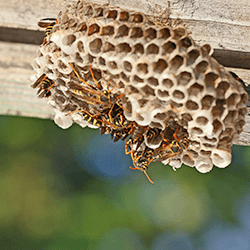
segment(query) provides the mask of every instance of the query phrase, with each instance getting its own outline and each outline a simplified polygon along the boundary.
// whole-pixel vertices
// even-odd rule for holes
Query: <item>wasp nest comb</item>
[[[80,1],[66,7],[53,22],[48,20],[46,36],[33,65],[39,78],[32,87],[39,87],[39,97],[48,97],[49,102],[57,110],[56,121],[59,126],[65,127],[71,124],[73,120],[82,126],[99,127],[102,133],[111,133],[112,138],[119,139],[126,139],[126,152],[132,156],[135,168],[145,171],[150,162],[159,161],[177,168],[183,163],[190,166],[194,166],[202,173],[210,171],[214,165],[218,167],[227,167],[231,161],[231,145],[239,136],[245,123],[244,117],[247,112],[246,104],[248,96],[240,82],[234,79],[216,60],[211,57],[212,51],[209,45],[200,46],[194,43],[184,27],[172,28],[163,24],[155,23],[153,18],[140,13],[128,11],[107,5],[99,5],[84,1]]]

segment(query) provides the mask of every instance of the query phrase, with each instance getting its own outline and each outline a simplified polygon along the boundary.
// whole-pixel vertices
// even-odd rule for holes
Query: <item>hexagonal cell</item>
[[[191,127],[190,133],[193,135],[199,135],[203,134],[203,130],[202,129],[197,127],[193,127],[192,129]]]
[[[130,30],[130,38],[139,38],[143,37],[143,31],[141,27],[132,27]]]
[[[124,24],[125,25],[122,25],[117,29],[115,38],[119,38],[121,37],[128,36],[129,30],[128,26]]]
[[[162,79],[161,84],[164,88],[169,89],[171,89],[174,85],[173,81],[170,79]]]
[[[134,44],[133,51],[132,53],[134,54],[138,54],[136,55],[141,56],[144,52],[144,46],[142,44],[139,43],[135,45]]]
[[[89,45],[89,49],[91,53],[95,54],[99,54],[101,52],[102,48],[102,40],[100,38],[96,38],[90,42]]]
[[[221,99],[224,98],[226,91],[229,89],[229,85],[230,86],[228,82],[224,81],[220,81],[218,84],[217,88],[216,86],[216,91],[219,99],[220,97]]]
[[[177,47],[175,43],[171,41],[169,41],[167,42],[161,46],[162,48],[162,55],[164,55],[172,53],[176,48]]]
[[[204,61],[199,62],[196,66],[194,70],[197,71],[198,75],[199,74],[205,73],[209,66],[209,63],[207,61],[203,60]]]
[[[78,20],[77,20],[73,18],[71,19],[67,22],[67,24],[68,28],[72,28],[77,27]]]
[[[189,87],[188,92],[189,96],[197,96],[201,93],[203,92],[204,88],[203,86],[198,83],[195,83]]]
[[[176,99],[172,99],[171,101],[171,105],[173,109],[174,111],[175,109],[175,112],[179,113],[186,108],[179,110],[177,110],[183,107],[183,103],[180,102],[180,103],[176,101],[180,101]]]
[[[106,66],[106,61],[103,57],[99,57],[99,65],[104,66]]]
[[[231,127],[226,128],[224,131],[222,131],[219,137],[221,139],[225,137],[229,137],[228,136],[232,137],[233,134],[235,129]]]
[[[240,97],[238,93],[234,92],[232,93],[231,94],[231,95],[227,97],[226,102],[228,106],[236,106],[236,104],[240,101]]]
[[[181,39],[178,44],[179,44],[181,50],[185,49],[185,50],[194,44],[192,40],[193,39],[188,38],[190,37],[186,37],[182,39]]]
[[[202,54],[204,57],[208,55],[212,55],[213,54],[213,50],[209,44],[205,44],[202,46],[201,47]]]
[[[244,104],[248,102],[250,98],[248,94],[245,92],[242,94],[241,93],[241,98],[240,102],[244,103]]]
[[[93,14],[93,9],[91,5],[86,5],[84,8],[84,14],[87,16],[92,16]]]
[[[194,162],[193,159],[190,158],[189,155],[186,154],[182,156],[182,159],[183,163],[189,166],[194,166]]]
[[[114,52],[115,50],[115,46],[113,44],[109,42],[105,42],[103,45],[103,52],[102,50],[103,53]],[[102,45],[101,43],[100,45]]]
[[[118,15],[118,14],[117,10],[105,10],[105,14],[104,14],[106,18],[116,19]]]
[[[177,40],[178,40],[184,36],[186,36],[187,32],[185,28],[183,27],[177,27],[173,29],[174,36],[172,37]]]
[[[110,25],[105,26],[101,27],[100,35],[106,36],[110,36],[114,35],[114,27]]]
[[[165,90],[162,90],[158,89],[156,93],[157,96],[163,99],[170,97],[169,96],[169,92]]]
[[[191,100],[188,100],[186,103],[186,108],[191,111],[198,110],[199,109],[199,105],[195,102]]]
[[[123,67],[127,72],[131,72],[133,68],[132,64],[128,61],[124,61],[123,63]]]
[[[55,60],[51,54],[47,54],[44,56],[44,60],[45,64],[49,65],[47,66],[49,67],[53,66],[55,62]]]
[[[123,72],[120,73],[120,78],[126,82],[128,82],[126,83],[130,82],[130,76],[128,76]]]
[[[204,81],[207,87],[210,87],[214,89],[215,87],[215,82],[216,80],[219,76],[213,72],[207,72],[209,73],[205,74],[205,78]]]
[[[178,55],[176,55],[169,63],[170,70],[175,72],[182,66],[184,62],[184,58],[182,56]]]
[[[200,116],[196,118],[196,122],[202,126],[204,126],[208,123],[208,119],[206,117]]]
[[[199,155],[196,151],[189,149],[188,150],[188,151],[190,155],[193,159],[197,159],[195,158],[199,157]]]
[[[190,72],[184,71],[185,72],[181,72],[177,77],[178,86],[179,85],[187,85],[192,78],[192,74]]]
[[[152,28],[149,28],[145,30],[144,33],[144,39],[148,42],[156,38],[157,34],[156,30]]]
[[[136,69],[139,74],[148,74],[148,64],[144,63],[139,63],[138,65],[137,63]]]
[[[84,47],[84,43],[80,40],[78,41],[77,42],[77,48],[78,52],[83,53],[85,53]]]
[[[103,8],[101,7],[96,7],[98,8],[94,8],[94,11],[93,16],[96,17],[102,17],[103,15]]]
[[[69,74],[72,70],[70,66],[65,60],[61,59],[57,59],[56,64],[58,71],[64,74]],[[45,73],[48,74],[48,72]]]
[[[147,79],[147,81],[149,84],[150,85],[154,86],[155,87],[159,85],[158,79],[154,78],[155,77],[151,77]]]
[[[131,85],[127,85],[126,88],[126,93],[130,94],[129,95],[137,93],[138,95],[139,91],[135,86]]]
[[[202,109],[209,110],[211,107],[215,99],[214,97],[209,95],[205,95],[202,99],[201,101]]]
[[[76,31],[84,32],[83,33],[83,34],[87,31],[88,27],[85,21],[84,22],[80,22],[77,26]]]
[[[131,14],[129,20],[132,22],[138,23],[142,23],[144,20],[144,15],[141,13],[133,13],[135,14]]]
[[[154,119],[155,118],[159,120],[163,120],[168,116],[166,112],[162,113],[158,113],[154,115]]]
[[[82,58],[78,52],[75,54],[75,55],[74,59],[76,64],[80,64],[82,67],[83,62],[84,62]]]
[[[154,96],[155,94],[155,93],[154,89],[147,85],[146,85],[140,89],[146,94],[144,95],[150,96],[150,95]]]
[[[160,58],[157,62],[153,62],[153,71],[157,73],[162,73],[168,66],[167,62],[165,60],[161,59]]]
[[[62,44],[65,46],[70,46],[76,39],[75,35],[73,34],[68,35],[64,36],[62,40]]]
[[[158,29],[157,38],[160,39],[164,39],[164,40],[168,39],[171,35],[171,33],[170,28],[166,27],[164,28],[163,28],[159,30]]]
[[[116,52],[118,53],[122,53],[129,54],[127,53],[131,52],[132,49],[128,43],[121,43],[117,45],[116,48]]]
[[[211,155],[211,151],[207,151],[202,149],[203,150],[200,150],[199,154],[203,157],[210,157]]]
[[[235,110],[231,110],[229,111],[228,112],[228,113],[226,117],[224,118],[223,123],[227,124],[228,123],[233,123],[236,119],[238,115],[238,112]]]
[[[136,75],[134,75],[133,78],[133,82],[136,86],[136,84],[144,83],[144,80]]]
[[[213,164],[210,158],[203,158],[198,160],[200,161],[196,163],[196,168],[199,172],[204,173],[210,172],[212,170],[213,166]]]
[[[183,93],[184,92],[178,89],[177,89],[173,91],[172,96],[175,100],[176,102],[176,100],[180,101],[184,99],[185,98],[185,94]]]
[[[212,157],[212,160],[214,164],[215,165],[220,168],[223,168],[227,166],[231,163],[232,155],[231,157],[231,152],[226,151],[217,149],[213,149],[211,159]]]
[[[202,141],[205,142],[209,142],[207,143],[213,144],[217,143],[218,139],[217,138],[219,137],[215,137],[209,138],[207,136],[203,136],[205,137],[202,137]]]
[[[88,36],[90,36],[94,34],[99,32],[100,30],[100,29],[99,25],[95,24],[91,24],[88,28]]]
[[[119,14],[119,18],[118,16],[119,21],[128,21],[129,17],[129,13],[126,11],[120,11]]]
[[[217,99],[216,102],[215,106],[213,106],[211,112],[214,118],[215,117],[221,117],[225,110],[225,100],[223,99]]]
[[[190,65],[194,63],[200,55],[200,52],[198,48],[193,48],[195,49],[190,50],[187,55],[187,65]]]
[[[214,128],[213,131],[214,134],[216,134],[220,131],[222,130],[223,126],[221,122],[217,119],[215,119],[212,124]]]
[[[162,125],[160,123],[154,122],[152,122],[148,125],[153,128],[163,129]]]
[[[188,113],[184,113],[181,115],[182,119],[183,119],[188,122],[192,121],[193,120],[192,116]]]
[[[147,55],[154,54],[158,54],[159,52],[159,47],[155,44],[152,44],[148,45],[146,49],[146,53]]]

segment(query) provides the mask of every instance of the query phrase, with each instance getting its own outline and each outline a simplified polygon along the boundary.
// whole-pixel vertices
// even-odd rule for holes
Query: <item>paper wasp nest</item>
[[[112,90],[112,94],[123,95],[119,100],[124,109],[124,116],[128,121],[135,122],[140,126],[159,129],[163,135],[172,122],[180,126],[178,137],[185,137],[188,141],[188,147],[171,159],[170,166],[178,168],[183,163],[190,166],[194,166],[201,172],[209,172],[214,165],[218,167],[227,167],[231,161],[231,145],[239,136],[245,123],[246,105],[248,96],[240,82],[236,81],[216,60],[211,57],[212,51],[209,45],[200,46],[194,43],[184,27],[172,28],[163,24],[154,23],[154,19],[143,14],[128,11],[106,5],[99,5],[84,1],[80,1],[66,7],[57,17],[57,22],[39,50],[39,54],[33,65],[38,77],[43,74],[56,83],[51,90],[51,96],[47,99],[57,109],[56,122],[59,126],[66,127],[72,123],[71,119],[83,126],[89,126],[96,127],[83,120],[79,113],[74,113],[70,116],[63,116],[72,110],[83,109],[95,114],[92,104],[85,101],[71,89],[75,81],[79,82],[71,66],[89,83],[95,84],[88,69],[91,64],[97,81],[101,83],[103,89]],[[149,140],[145,131],[143,144],[139,148],[147,148],[156,149],[160,147],[163,139],[160,135],[154,140]],[[163,163],[168,163],[170,159],[164,159]],[[100,104],[100,112],[104,109]]]

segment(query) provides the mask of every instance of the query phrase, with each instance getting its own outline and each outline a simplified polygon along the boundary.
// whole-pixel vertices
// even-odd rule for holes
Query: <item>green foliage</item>
[[[150,246],[155,237],[164,232],[185,232],[195,238],[207,229],[207,225],[213,220],[226,221],[236,224],[237,202],[246,195],[250,174],[250,166],[246,163],[250,161],[249,147],[233,146],[233,163],[226,169],[213,169],[211,173],[202,174],[191,168],[184,166],[175,172],[170,167],[152,163],[149,169],[150,177],[154,180],[155,185],[150,184],[142,173],[138,171],[131,171],[129,176],[124,176],[120,183],[108,178],[104,180],[86,172],[76,160],[75,154],[84,154],[84,149],[89,150],[88,146],[93,137],[100,136],[97,130],[83,129],[75,125],[67,130],[60,129],[52,121],[35,119],[3,116],[0,120],[0,157],[1,161],[0,176],[0,226],[1,238],[0,243],[1,249],[46,249],[50,250],[63,249],[121,249],[144,249]]]

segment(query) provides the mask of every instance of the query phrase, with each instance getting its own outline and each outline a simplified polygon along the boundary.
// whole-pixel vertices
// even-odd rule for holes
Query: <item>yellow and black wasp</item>
[[[38,26],[42,28],[46,28],[45,33],[45,37],[43,43],[44,44],[46,44],[47,40],[47,38],[51,33],[52,29],[57,22],[57,19],[53,18],[43,18],[45,19],[41,19],[38,23]]]
[[[151,183],[154,184],[154,183],[148,175],[146,171],[147,171],[148,167],[153,160],[153,154],[154,150],[148,147],[146,147],[144,151],[131,151],[131,156],[133,163],[134,167],[130,167],[130,169],[135,170],[141,170],[146,176]]]
[[[169,159],[171,160],[167,163],[169,164],[175,156],[176,156],[184,151],[188,154],[189,158],[193,161],[193,160],[187,149],[189,144],[189,140],[186,137],[180,140],[177,136],[177,133],[180,127],[178,124],[172,136],[167,139],[164,137],[163,133],[161,133],[163,140],[162,144],[158,148],[154,150],[154,154],[155,158],[154,160],[155,162],[159,161],[163,161]]]
[[[54,85],[55,84],[53,80],[49,79],[46,75],[47,74],[42,74],[35,82],[31,87],[35,88],[39,88],[39,91],[38,89],[37,94],[39,98],[48,97],[51,95],[51,91],[50,91]]]
[[[89,70],[91,74],[92,78],[95,83],[96,86],[94,86],[83,79],[79,74],[71,63],[69,63],[70,66],[75,74],[79,80],[85,84],[87,86],[84,86],[78,85],[78,89],[76,88],[72,88],[75,94],[80,95],[78,96],[86,95],[86,93],[89,97],[89,101],[93,100],[93,104],[104,104],[109,106],[110,107],[110,111],[108,112],[112,112],[113,107],[114,109],[114,104],[116,104],[123,109],[129,111],[119,103],[119,99],[125,94],[116,95],[118,94],[112,94],[112,92],[118,85],[114,86],[112,89],[108,90],[103,90],[103,88],[96,79],[91,65],[89,66]],[[111,116],[110,115],[110,120],[112,120]]]

